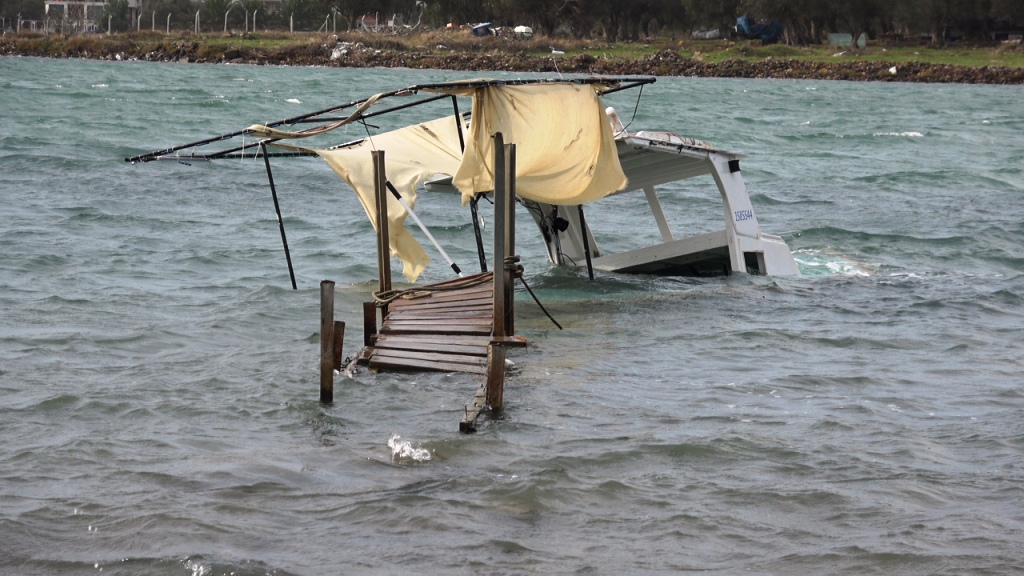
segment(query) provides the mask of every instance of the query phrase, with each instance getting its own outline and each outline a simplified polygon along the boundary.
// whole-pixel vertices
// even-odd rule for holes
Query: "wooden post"
[[[333,350],[333,362],[334,370],[341,370],[342,366],[343,351],[345,330],[346,325],[344,321],[335,321],[333,337],[334,341]]]
[[[506,190],[507,206],[505,216],[506,220],[505,233],[505,258],[507,259],[515,255],[515,219],[516,197],[516,144],[510,144],[505,147],[506,167],[506,177],[507,183]],[[514,297],[515,265],[510,262],[508,266],[504,266],[505,286],[505,327],[507,336],[515,336],[514,307]]]
[[[503,405],[503,394],[506,350],[504,340],[514,334],[513,307],[512,295],[514,276],[514,269],[505,264],[514,253],[515,213],[515,145],[505,145],[502,133],[495,133],[494,176],[495,192],[494,241],[493,317],[492,341],[488,347],[488,356],[486,390],[486,401],[492,410],[500,410]]]
[[[507,193],[506,158],[503,136],[500,132],[494,134],[494,229],[493,252],[494,256],[493,297],[493,339],[503,339],[507,336],[505,322],[505,288],[504,259],[506,252],[506,216],[507,206],[506,197]]]
[[[321,308],[321,347],[320,370],[320,401],[324,403],[333,403],[333,380],[335,367],[334,356],[335,345],[334,296],[335,281],[325,280],[320,284]]]
[[[363,309],[364,339],[364,346],[372,346],[377,332],[377,308],[375,302],[363,302]]]
[[[486,387],[487,391],[487,403],[492,410],[500,410],[503,405],[503,390],[505,371],[505,363],[506,349],[503,344],[499,344],[491,343],[488,347],[488,360],[487,383]]]
[[[384,151],[372,151],[374,170],[374,183],[377,213],[377,241],[378,255],[379,289],[383,293],[391,290],[391,270],[390,263],[391,259],[389,235],[388,207],[388,192],[386,187],[385,158]],[[387,305],[382,306],[384,318],[387,314]]]

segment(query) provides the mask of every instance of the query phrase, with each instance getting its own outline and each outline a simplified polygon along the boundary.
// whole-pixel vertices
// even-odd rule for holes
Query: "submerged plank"
[[[379,340],[374,347],[375,350],[407,350],[431,352],[461,354],[486,357],[487,351],[486,345],[469,345],[451,344],[439,342],[395,341],[387,341]]]
[[[370,368],[388,368],[404,370],[419,370],[453,372],[463,372],[484,375],[487,371],[485,366],[479,366],[467,364],[457,364],[417,359],[403,358],[382,357],[370,359]]]
[[[382,334],[433,334],[441,337],[449,335],[490,335],[491,331],[490,326],[475,326],[471,325],[465,326],[439,326],[435,325],[425,326],[412,324],[396,323],[389,323],[384,326],[381,331]]]
[[[487,359],[482,357],[459,354],[402,350],[380,349],[375,349],[371,362],[377,359],[391,358],[392,359],[399,358],[442,362],[454,364],[464,364],[476,366],[487,366]]]
[[[385,324],[385,328],[390,325],[400,324],[413,325],[433,326],[470,325],[481,325],[490,326],[491,322],[491,318],[473,318],[459,317],[439,319],[411,317],[407,317],[393,318],[389,317]]]
[[[491,341],[490,335],[483,336],[463,335],[456,335],[439,337],[434,335],[424,334],[408,334],[406,335],[383,335],[378,338],[378,343],[399,343],[412,342],[435,343],[481,346],[485,348]]]

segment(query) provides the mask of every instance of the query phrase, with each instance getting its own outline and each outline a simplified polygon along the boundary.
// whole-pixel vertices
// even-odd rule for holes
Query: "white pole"
[[[249,19],[248,17],[249,13],[248,10],[245,10],[245,17],[244,30],[247,34],[249,32],[248,27],[249,23]]]
[[[151,31],[155,33],[155,11],[153,11],[151,17]]]
[[[166,27],[166,34],[170,34],[170,25],[171,13],[168,13]]]
[[[431,233],[429,231],[405,200],[388,181],[387,184],[388,188],[406,210],[408,214],[433,244],[449,265],[460,277],[464,277],[462,273],[454,262]]]
[[[256,14],[258,13],[258,9],[257,9],[253,11],[252,28],[252,32],[255,33],[256,29]]]
[[[293,22],[294,13],[292,12],[289,19],[290,23],[290,33],[294,33],[294,20]]]
[[[195,15],[195,33],[199,35],[200,25],[200,12],[198,9]]]
[[[225,14],[224,21],[224,33],[228,32],[227,31],[227,23],[228,15],[233,7],[233,3],[228,9]]]
[[[138,16],[137,17],[137,31],[140,31],[142,13],[140,9]]]
[[[113,16],[108,15],[108,23],[107,36],[111,35],[112,17]]]

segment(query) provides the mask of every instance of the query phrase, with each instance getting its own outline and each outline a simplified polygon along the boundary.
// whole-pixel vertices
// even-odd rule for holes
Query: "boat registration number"
[[[753,219],[753,214],[752,210],[739,210],[734,212],[735,221],[744,221]]]

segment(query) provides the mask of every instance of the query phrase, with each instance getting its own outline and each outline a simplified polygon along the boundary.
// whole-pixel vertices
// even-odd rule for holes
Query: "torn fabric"
[[[251,134],[268,138],[283,139],[292,139],[305,138],[322,134],[348,124],[361,118],[363,112],[374,104],[383,94],[376,94],[365,101],[349,116],[336,122],[296,132],[290,132],[268,127],[264,125],[254,124],[245,129]]]
[[[453,174],[458,168],[462,155],[459,142],[458,129],[455,117],[451,116],[377,135],[345,148],[315,150],[328,164],[356,193],[370,221],[376,227],[376,207],[371,150],[385,151],[385,170],[387,178],[395,187],[406,202],[414,209],[416,198],[416,188],[420,182],[438,173]],[[408,212],[390,192],[388,198],[389,241],[391,253],[403,262],[403,274],[409,282],[415,282],[430,260],[422,247],[403,225]]]
[[[465,203],[475,194],[493,190],[494,133],[501,132],[506,142],[517,144],[516,171],[516,193],[520,197],[555,205],[575,205],[595,201],[624,187],[628,183],[619,161],[610,124],[598,96],[599,84],[493,85],[460,92],[473,94],[472,120],[465,152],[453,183],[463,194]]]

